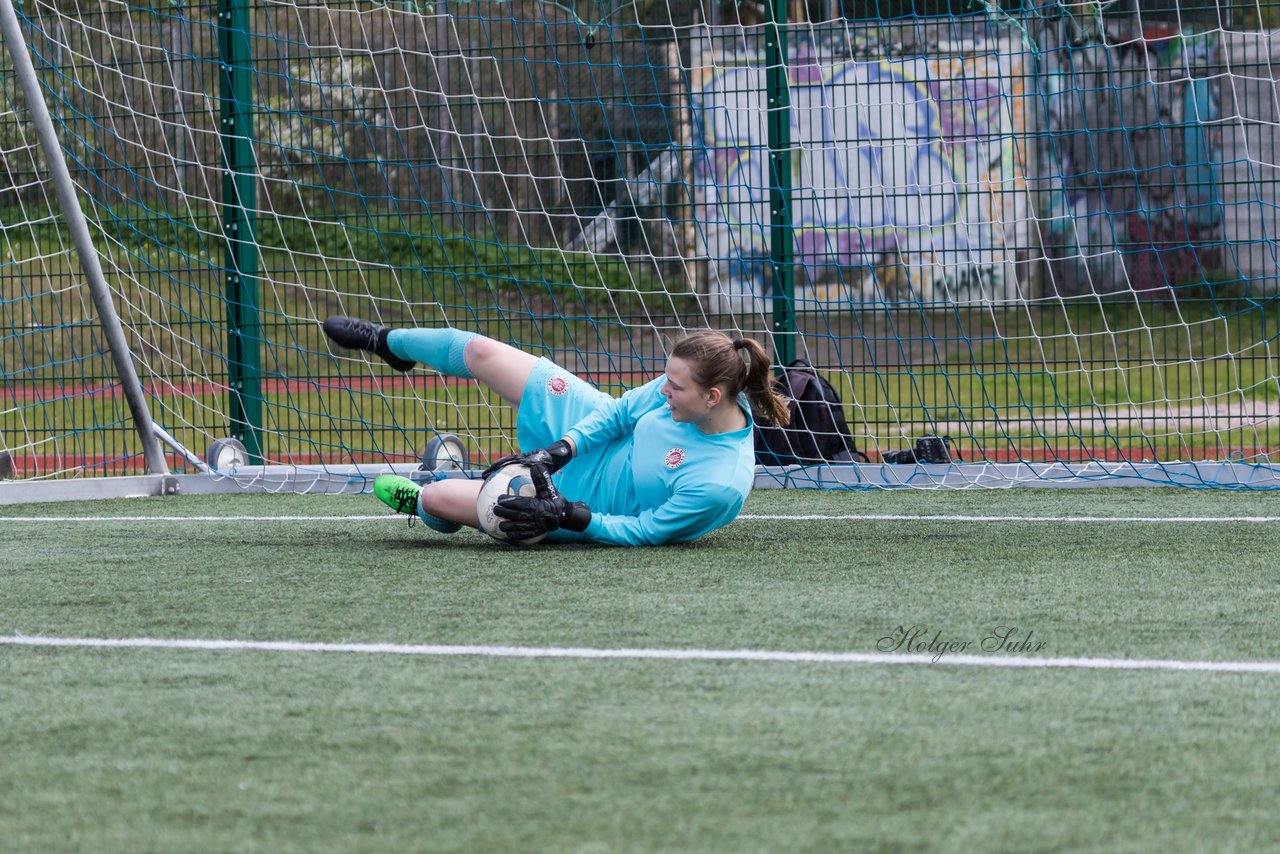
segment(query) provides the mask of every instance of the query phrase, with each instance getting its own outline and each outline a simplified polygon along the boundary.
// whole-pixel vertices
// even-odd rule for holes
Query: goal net
[[[614,394],[661,374],[668,349],[686,330],[711,327],[762,341],[782,365],[802,358],[832,383],[866,465],[838,474],[808,466],[760,475],[794,485],[1006,485],[1017,482],[1151,481],[1203,486],[1273,485],[1269,459],[1277,443],[1277,228],[1280,121],[1268,8],[1132,14],[1094,4],[975,10],[806,3],[366,2],[73,3],[26,0],[18,10],[23,30],[155,423],[197,457],[223,436],[243,442],[248,464],[290,467],[415,466],[433,436],[458,435],[476,464],[513,449],[514,413],[484,388],[419,369],[407,375],[326,344],[319,322],[338,313],[395,325],[452,324],[549,357]],[[0,475],[31,480],[140,472],[144,460],[8,55],[0,80]],[[946,436],[944,459],[920,466],[916,448]],[[198,463],[174,449],[171,468],[195,472]]]

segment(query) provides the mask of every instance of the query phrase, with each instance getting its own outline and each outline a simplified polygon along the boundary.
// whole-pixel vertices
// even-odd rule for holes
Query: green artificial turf
[[[407,656],[348,653],[1,647],[0,652],[0,847],[16,850],[174,851],[225,850],[815,851],[1258,850],[1280,836],[1268,794],[1278,774],[1280,674],[1048,669],[923,665]],[[385,512],[371,497],[228,496],[0,507],[0,635],[565,647],[876,652],[902,628],[976,644],[1003,625],[1031,635],[1039,651],[993,653],[995,660],[1041,656],[1216,661],[1280,661],[1278,523],[745,519],[694,544],[656,549],[503,548],[470,531],[444,538],[396,519],[342,519]],[[963,492],[754,492],[745,511],[752,515],[1093,517],[1280,516],[1280,495],[1136,489]],[[181,523],[138,517],[223,517]]]

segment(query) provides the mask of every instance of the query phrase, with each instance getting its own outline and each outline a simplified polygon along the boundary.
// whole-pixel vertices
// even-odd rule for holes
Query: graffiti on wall
[[[808,40],[793,45],[788,69],[791,104],[792,198],[797,299],[829,303],[892,300],[971,302],[1010,299],[1017,291],[1013,267],[1015,249],[1027,242],[1028,211],[1025,181],[1014,142],[1024,128],[1021,56],[998,46],[958,55],[890,59],[836,60]],[[757,53],[732,50],[707,38],[696,52],[691,76],[695,125],[703,155],[697,163],[698,213],[705,253],[712,261],[711,286],[730,302],[765,298],[771,291],[766,69]]]
[[[1216,93],[1210,82],[1218,50],[1215,35],[1180,33],[1174,25],[1148,25],[1140,32],[1123,31],[1126,22],[1111,22],[1108,43],[1066,44],[1053,32],[1042,43],[1062,45],[1042,52],[1042,90],[1048,130],[1040,138],[1039,166],[1051,188],[1040,195],[1043,247],[1049,270],[1045,290],[1063,295],[1133,291],[1155,295],[1212,277],[1223,261],[1223,216],[1216,163],[1221,163],[1221,130],[1215,127],[1218,110]]]

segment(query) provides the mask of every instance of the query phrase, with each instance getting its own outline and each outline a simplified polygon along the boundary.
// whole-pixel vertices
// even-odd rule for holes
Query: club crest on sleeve
[[[667,452],[664,459],[665,466],[669,469],[675,469],[682,465],[686,459],[686,453],[684,449],[679,447],[674,447]]]
[[[557,374],[550,377],[547,382],[547,388],[549,393],[555,396],[562,396],[567,392],[569,385],[567,378],[565,376]]]

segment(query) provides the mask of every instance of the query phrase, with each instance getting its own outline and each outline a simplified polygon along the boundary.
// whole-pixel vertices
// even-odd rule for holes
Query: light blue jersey
[[[674,422],[661,390],[665,376],[613,399],[548,360],[541,360],[531,376],[518,411],[517,437],[522,450],[543,447],[566,435],[576,443],[578,453],[554,479],[566,500],[586,502],[593,515],[585,532],[554,531],[547,539],[558,542],[589,541],[620,545],[656,545],[693,540],[731,522],[738,514],[753,483],[755,462],[751,412],[744,397],[738,398],[748,422],[743,429],[709,436],[692,424]]]

